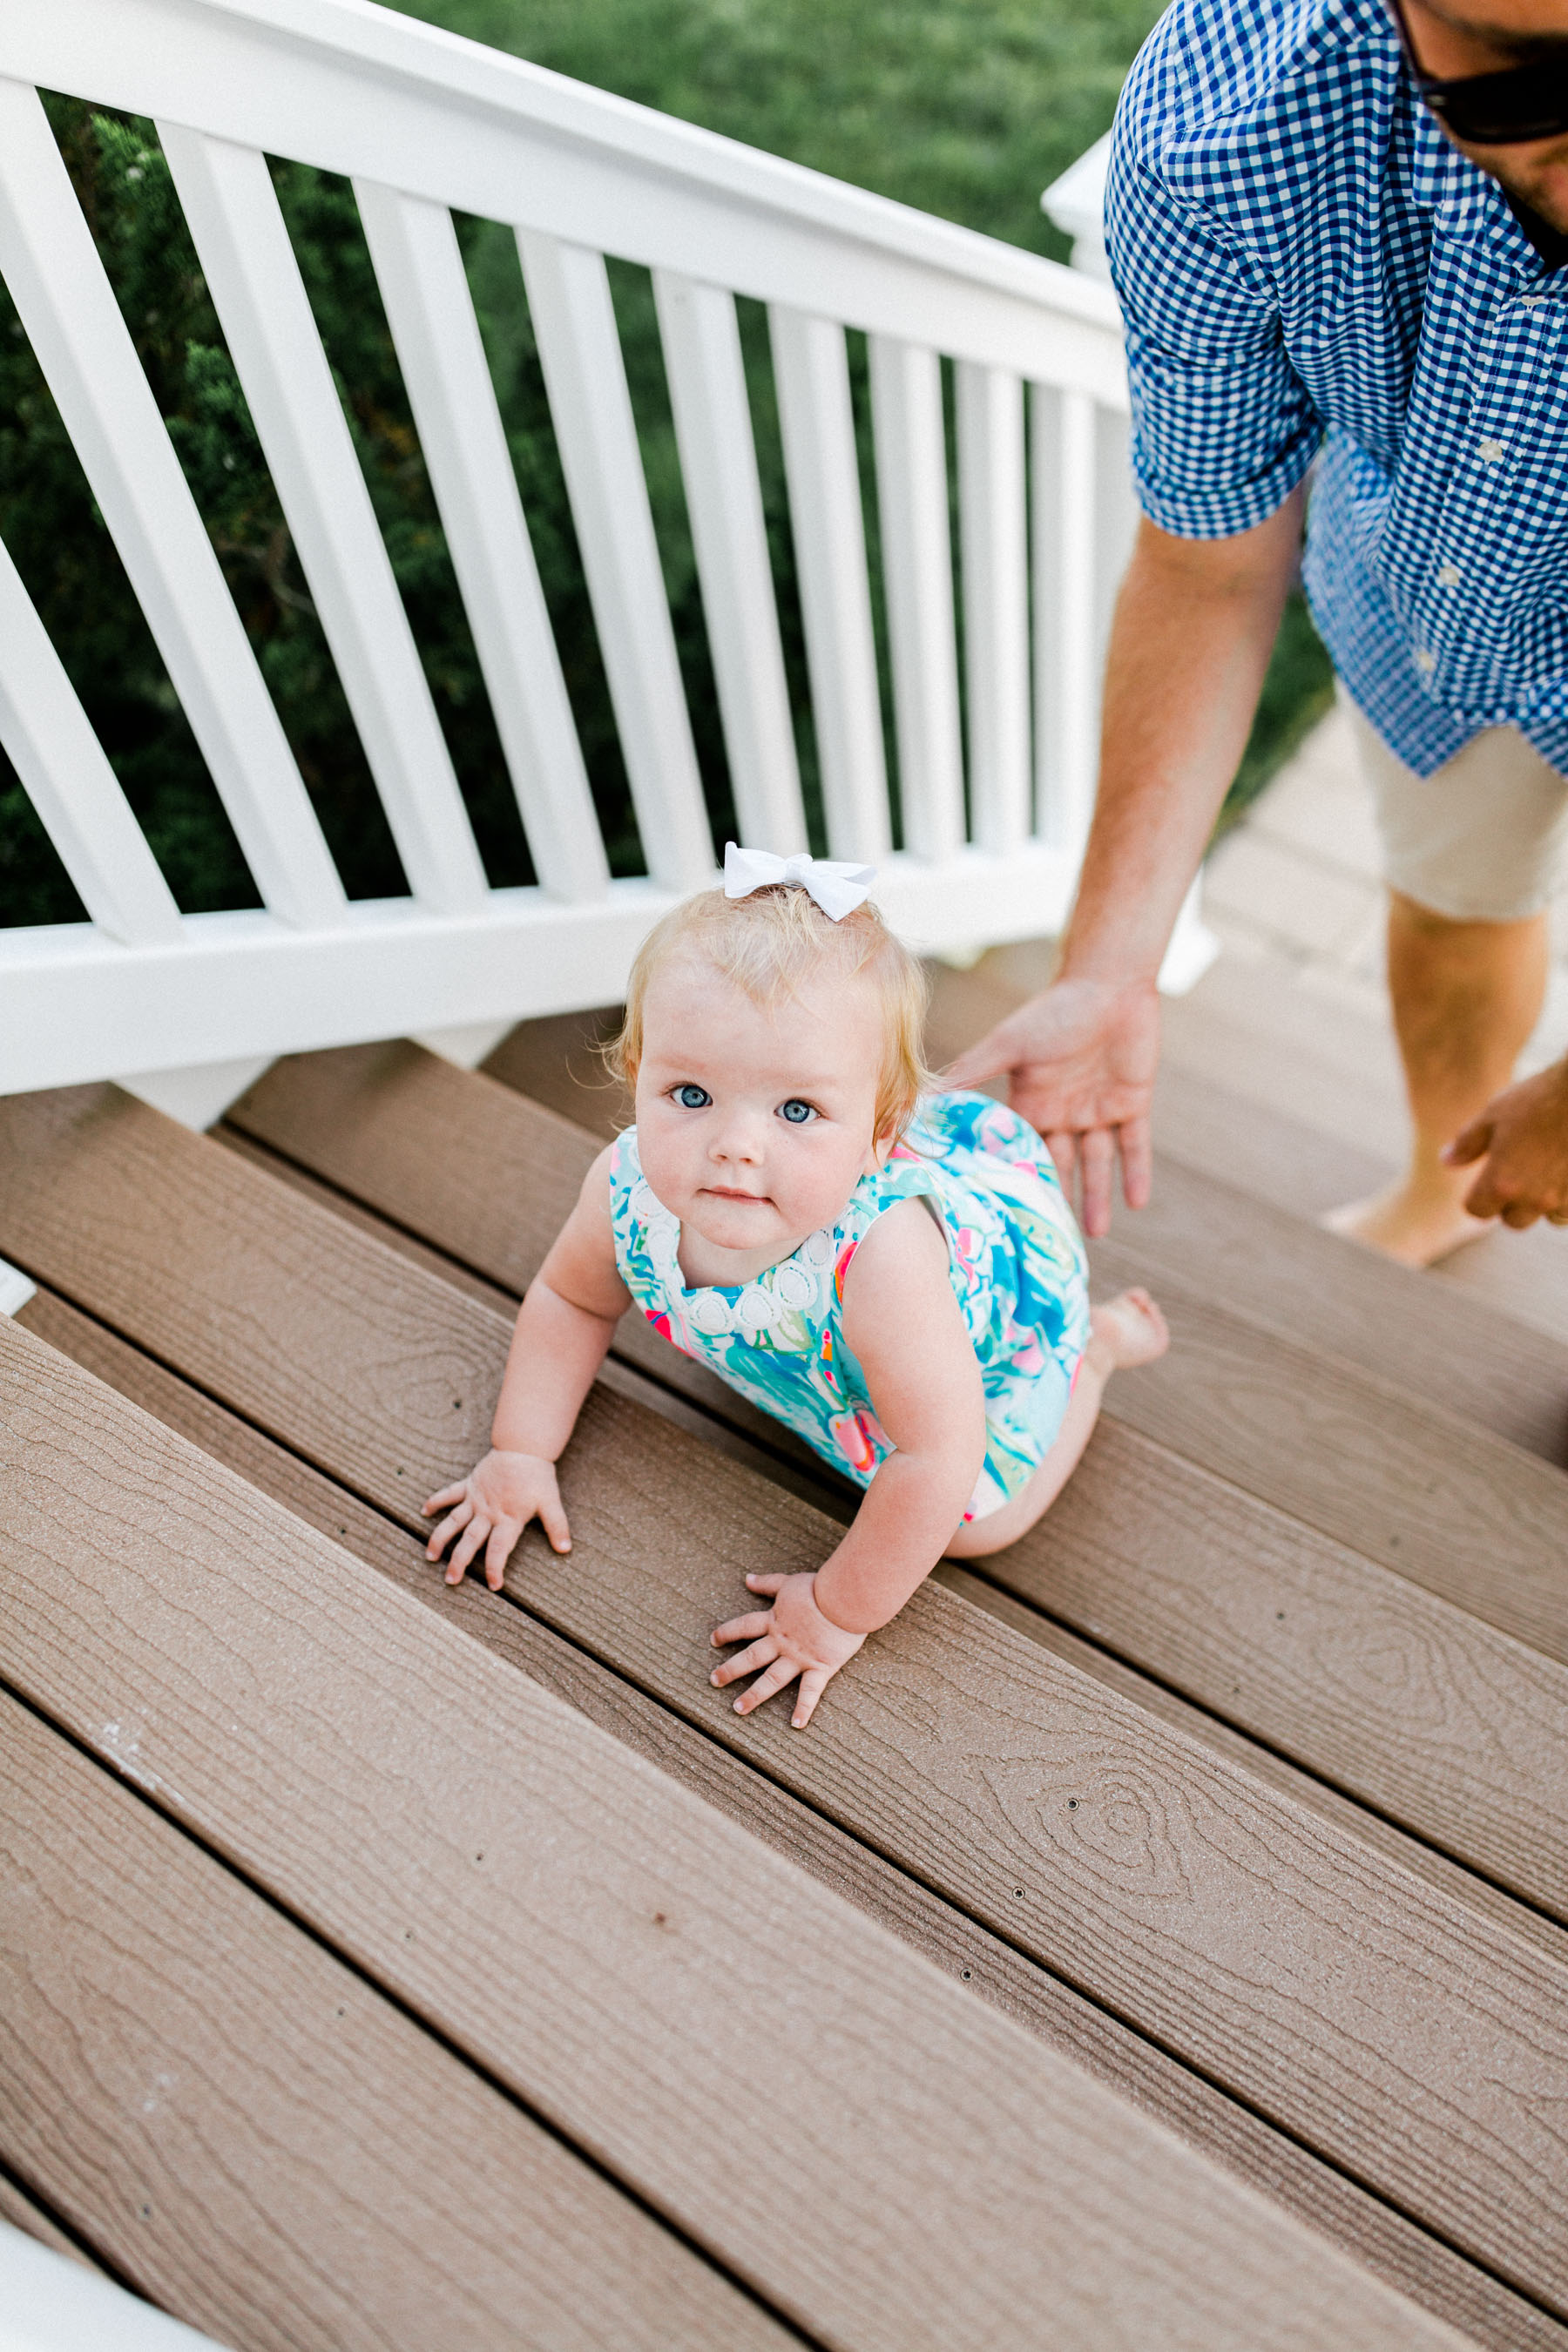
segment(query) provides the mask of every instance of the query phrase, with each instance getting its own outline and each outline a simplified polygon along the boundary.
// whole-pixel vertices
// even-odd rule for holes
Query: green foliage
[[[562,71],[1044,252],[1062,245],[1038,211],[1038,190],[1105,129],[1123,72],[1154,13],[1149,0],[1109,0],[1090,15],[1057,0],[931,0],[925,7],[846,9],[840,0],[401,0],[414,13]],[[50,116],[142,361],[348,890],[356,898],[400,892],[403,871],[153,129],[53,99]],[[0,290],[0,530],[180,903],[187,911],[257,903],[254,884],[19,324]],[[298,164],[272,167],[283,211],[491,882],[532,879],[515,803],[348,184]],[[571,698],[615,871],[639,871],[642,855],[511,236],[492,223],[459,221],[460,238]],[[647,273],[612,263],[613,286],[703,783],[719,837],[733,827],[732,803]],[[824,845],[801,625],[763,313],[742,301],[741,323],[813,845]],[[0,756],[0,924],[79,919],[82,909],[18,786]],[[1285,629],[1237,794],[1254,791],[1310,713],[1323,659],[1299,605]],[[850,339],[874,584],[878,575],[864,350]]]

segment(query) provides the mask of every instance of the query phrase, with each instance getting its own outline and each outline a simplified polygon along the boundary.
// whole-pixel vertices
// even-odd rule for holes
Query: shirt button
[[[1545,298],[1539,294],[1527,294],[1521,298],[1521,307],[1529,310],[1533,310],[1542,306]]]
[[[1481,438],[1477,444],[1477,457],[1489,467],[1496,466],[1505,457],[1507,445],[1503,440],[1487,436]]]
[[[1415,667],[1423,677],[1430,677],[1435,671],[1436,665],[1436,656],[1429,648],[1422,647],[1415,650],[1413,656]]]
[[[1437,585],[1447,588],[1458,586],[1461,583],[1462,576],[1458,567],[1452,562],[1446,561],[1437,567],[1435,576]]]

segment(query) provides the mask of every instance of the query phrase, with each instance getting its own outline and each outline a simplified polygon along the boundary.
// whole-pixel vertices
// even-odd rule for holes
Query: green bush
[[[1121,0],[1089,17],[1059,0],[947,0],[922,9],[847,11],[837,0],[429,0],[408,12],[1041,251],[1061,247],[1038,210],[1038,189],[1105,128],[1121,78],[1152,14],[1144,0]],[[397,856],[152,127],[51,99],[50,117],[140,355],[350,895],[380,897],[405,888]],[[251,877],[20,326],[0,291],[0,531],[184,909],[255,905]],[[497,885],[532,879],[526,844],[348,184],[302,165],[275,164],[275,183],[489,876]],[[489,223],[459,219],[458,229],[586,762],[615,871],[639,871],[641,852],[510,234]],[[612,280],[704,788],[719,837],[732,826],[731,799],[647,273],[612,263]],[[742,324],[802,772],[815,845],[822,846],[815,750],[764,320],[757,305],[742,303]],[[75,920],[82,911],[18,784],[0,758],[0,923]],[[1237,793],[1254,791],[1313,709],[1324,660],[1300,606],[1288,622]],[[875,582],[877,549],[863,346],[850,338]]]

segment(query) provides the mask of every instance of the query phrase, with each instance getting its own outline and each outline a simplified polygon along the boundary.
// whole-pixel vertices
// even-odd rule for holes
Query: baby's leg
[[[1104,1391],[1112,1371],[1157,1360],[1169,1345],[1169,1332],[1162,1313],[1145,1289],[1133,1288],[1092,1310],[1089,1339],[1058,1435],[1026,1486],[999,1510],[979,1521],[959,1527],[944,1556],[958,1559],[985,1556],[1007,1548],[1037,1523],[1061,1490],[1081,1457],[1099,1416]]]

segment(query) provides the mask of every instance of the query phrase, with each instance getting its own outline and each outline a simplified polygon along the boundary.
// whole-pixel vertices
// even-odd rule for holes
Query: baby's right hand
[[[484,1545],[486,1581],[492,1591],[500,1591],[505,1564],[529,1521],[537,1516],[552,1548],[562,1554],[571,1550],[570,1531],[560,1496],[554,1463],[522,1453],[491,1450],[467,1478],[435,1494],[423,1507],[426,1517],[445,1510],[447,1514],[430,1535],[426,1557],[436,1561],[454,1537],[459,1537],[445,1571],[448,1585],[459,1582],[471,1560]]]

